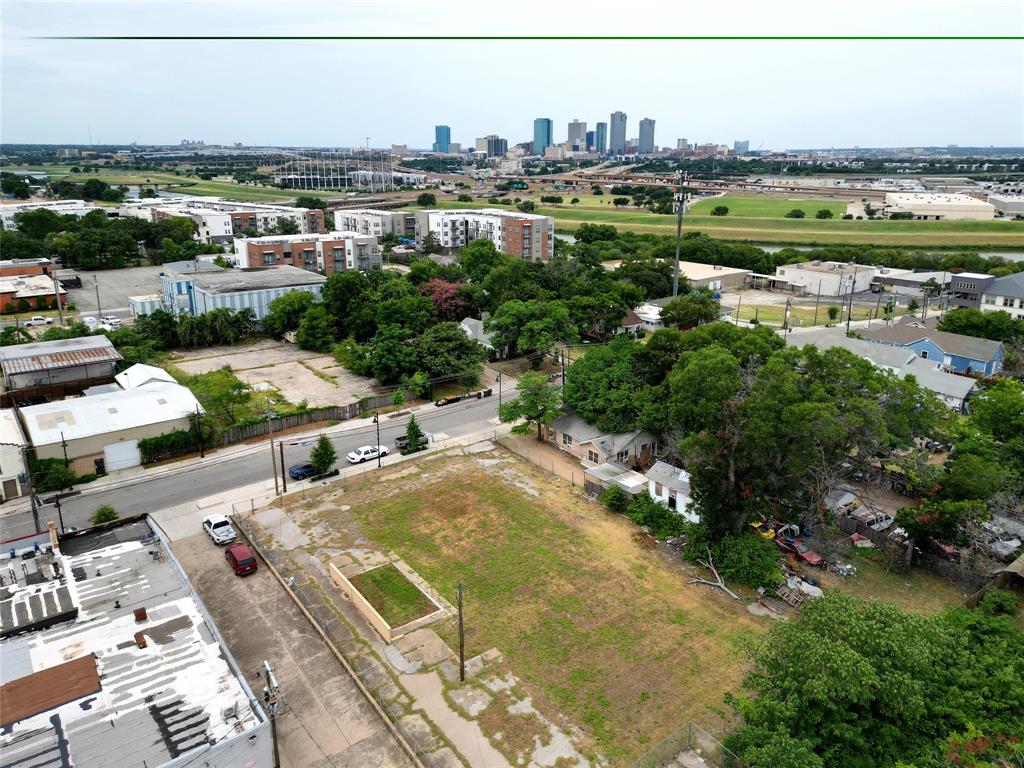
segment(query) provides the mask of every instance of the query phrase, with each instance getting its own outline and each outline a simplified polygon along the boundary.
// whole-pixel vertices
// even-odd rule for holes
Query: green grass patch
[[[419,588],[411,582],[391,563],[352,576],[349,580],[370,603],[391,627],[398,627],[436,611],[438,607],[427,598]]]
[[[729,208],[728,217],[746,217],[783,218],[790,210],[802,209],[808,218],[813,218],[818,210],[827,209],[837,218],[846,213],[847,206],[845,202],[830,200],[770,197],[766,196],[746,197],[727,194],[723,197],[717,197],[698,201],[689,207],[689,212],[694,215],[709,215],[715,207],[723,205]]]

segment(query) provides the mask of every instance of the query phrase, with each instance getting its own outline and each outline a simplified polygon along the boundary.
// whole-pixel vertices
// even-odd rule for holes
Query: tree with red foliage
[[[434,278],[427,281],[420,286],[421,294],[430,298],[434,305],[438,318],[443,321],[459,321],[464,317],[465,309],[465,304],[459,296],[459,284],[438,278]]]

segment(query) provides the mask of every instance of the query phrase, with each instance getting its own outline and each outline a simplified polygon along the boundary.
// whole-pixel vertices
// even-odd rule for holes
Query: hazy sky
[[[32,36],[79,34],[255,34],[264,35],[359,34],[599,35],[604,34],[708,35],[1024,35],[1024,0],[855,0],[842,3],[817,0],[735,0],[713,3],[691,0],[539,1],[404,0],[264,3],[252,0],[200,3],[135,0],[121,3],[0,0],[2,35],[2,142],[88,143],[90,128],[94,143],[175,143],[184,138],[226,143],[346,146],[354,144],[430,146],[437,122],[452,126],[452,139],[467,145],[476,137],[495,132],[513,143],[532,139],[532,119],[542,115],[555,120],[555,141],[565,140],[567,122],[578,117],[591,127],[619,108],[629,116],[627,135],[635,137],[640,117],[656,118],[656,144],[674,146],[677,138],[724,143],[749,138],[752,149],[843,146],[1024,145],[1024,43],[1020,41],[731,41],[723,42],[483,41],[347,42],[311,41],[122,42],[36,40]]]

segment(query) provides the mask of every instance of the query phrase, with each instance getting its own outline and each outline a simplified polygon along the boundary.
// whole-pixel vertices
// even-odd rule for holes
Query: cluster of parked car
[[[759,535],[769,540],[773,541],[782,552],[793,557],[809,566],[822,568],[826,565],[824,558],[808,546],[800,536],[800,530],[797,525],[785,523],[774,518],[761,518],[748,523]]]
[[[202,526],[203,530],[217,546],[226,545],[224,552],[226,561],[237,576],[244,576],[255,572],[258,567],[257,560],[251,548],[245,543],[237,542],[237,534],[229,518],[221,514],[213,514],[203,519]]]

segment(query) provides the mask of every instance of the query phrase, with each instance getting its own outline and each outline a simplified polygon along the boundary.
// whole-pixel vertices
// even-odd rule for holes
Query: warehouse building
[[[186,431],[191,427],[193,417],[204,411],[190,390],[176,383],[154,380],[130,390],[119,390],[20,408],[22,424],[38,458],[67,459],[76,475],[98,474],[141,465],[141,456],[138,444],[139,439],[158,436],[177,430]]]
[[[775,279],[800,292],[836,297],[869,290],[878,270],[874,267],[851,263],[815,260],[810,262],[805,262],[777,267]]]
[[[916,220],[985,220],[994,218],[996,208],[992,204],[964,194],[937,194],[890,192],[885,195],[886,214],[890,216],[894,213],[911,213]]]
[[[290,265],[281,265],[200,272],[170,272],[161,275],[162,309],[177,314],[200,315],[221,307],[238,311],[247,308],[252,309],[258,319],[262,320],[268,313],[269,304],[277,297],[296,290],[308,291],[318,297],[326,280],[323,275]]]
[[[422,210],[415,213],[417,242],[421,247],[429,232],[433,235],[440,246],[447,252],[454,252],[476,239],[489,239],[500,252],[530,261],[546,261],[554,257],[554,217],[519,212],[514,210],[488,209],[454,210]]]
[[[289,265],[312,272],[319,272],[325,275],[354,270],[364,271],[381,268],[382,264],[380,250],[376,236],[359,234],[347,231],[336,231],[325,234],[256,237],[235,239],[233,259],[236,266],[249,268],[278,265]]]
[[[883,268],[879,270],[874,283],[883,290],[899,295],[906,295],[919,297],[930,291],[932,295],[938,295],[945,292],[949,289],[953,276],[952,272],[944,271],[929,271],[915,272],[907,270]]]
[[[124,359],[105,335],[89,336],[0,347],[0,367],[3,373],[4,395],[4,406],[10,405],[8,399],[15,398],[19,404],[39,398],[53,399],[81,393],[87,387],[113,382],[117,364]]]
[[[3,725],[0,735],[0,762],[6,768],[147,766],[151,768],[271,768],[274,764],[271,723],[160,529],[145,516],[135,516],[115,523],[57,537],[55,531],[19,542],[15,553],[23,564],[16,579],[5,584],[0,610],[0,697]]]
[[[988,196],[988,203],[994,206],[997,213],[1007,218],[1017,218],[1024,217],[1024,195],[1018,194],[993,194]]]

